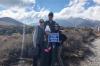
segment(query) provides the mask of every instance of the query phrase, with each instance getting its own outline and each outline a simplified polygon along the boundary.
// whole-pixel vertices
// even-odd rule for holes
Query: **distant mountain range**
[[[33,29],[34,28],[30,26],[22,23],[21,22],[11,18],[7,17],[2,17],[4,18],[0,18],[0,35],[10,35],[14,33],[18,33],[22,34],[23,32],[23,25],[27,26],[25,28],[25,33],[32,33]]]
[[[100,21],[92,20],[79,18],[69,18],[65,20],[58,19],[60,20],[56,20],[56,22],[60,24],[61,26],[68,27],[93,27],[100,26]],[[0,25],[11,26],[23,26],[23,23],[20,22],[12,18],[8,17],[2,17],[4,18],[0,18]]]
[[[95,27],[100,26],[100,21],[92,20],[79,18],[68,18],[70,19],[62,20],[56,20],[61,26],[68,27]]]
[[[7,26],[18,26],[16,27],[21,26],[24,24],[14,19],[7,17],[2,17],[4,18],[0,18],[0,25]]]

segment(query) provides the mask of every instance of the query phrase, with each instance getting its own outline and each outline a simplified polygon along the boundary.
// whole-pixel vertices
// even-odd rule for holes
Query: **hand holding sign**
[[[48,42],[59,42],[59,33],[50,33],[48,36]]]

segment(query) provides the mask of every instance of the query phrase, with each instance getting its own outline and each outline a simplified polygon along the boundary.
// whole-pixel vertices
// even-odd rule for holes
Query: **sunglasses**
[[[39,22],[42,23],[44,23],[44,21]]]

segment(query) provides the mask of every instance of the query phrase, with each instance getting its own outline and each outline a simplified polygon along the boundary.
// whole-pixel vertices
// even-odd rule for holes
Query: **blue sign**
[[[50,33],[48,36],[48,42],[59,42],[59,33]]]

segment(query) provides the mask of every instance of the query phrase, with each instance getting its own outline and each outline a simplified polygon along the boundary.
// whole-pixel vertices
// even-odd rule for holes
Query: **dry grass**
[[[6,63],[4,64],[8,63],[11,63],[11,65],[13,61],[14,63],[14,60],[18,59],[21,53],[22,39],[22,35],[15,34],[17,35],[7,36],[0,36],[0,40],[1,38],[0,43],[0,62],[2,63]],[[26,48],[30,48],[28,47],[32,48],[32,35],[30,34],[29,36],[28,33],[25,37],[24,50],[24,57],[26,53],[26,56],[28,56],[28,52],[30,50]]]
[[[95,33],[93,31],[91,34],[91,30],[87,29],[89,30],[78,29],[74,30],[75,29],[66,29],[62,32],[69,38],[64,42],[62,51],[61,55],[63,59],[65,66],[80,66],[81,61],[85,61],[83,60],[88,59],[88,56],[94,56],[94,53],[88,48],[94,47],[91,43],[96,37]],[[18,59],[20,56],[21,51],[22,39],[22,35],[18,34],[12,34],[14,35],[8,36],[4,35],[0,36],[0,63],[3,64],[1,63],[5,64],[5,66],[16,66],[16,63],[17,65],[19,60]],[[26,36],[25,34],[25,41],[24,48],[24,52],[23,56],[24,58],[28,58],[32,59],[34,53],[32,53],[33,49],[32,40],[32,36],[31,34],[27,34]],[[15,62],[15,65],[14,64]]]

